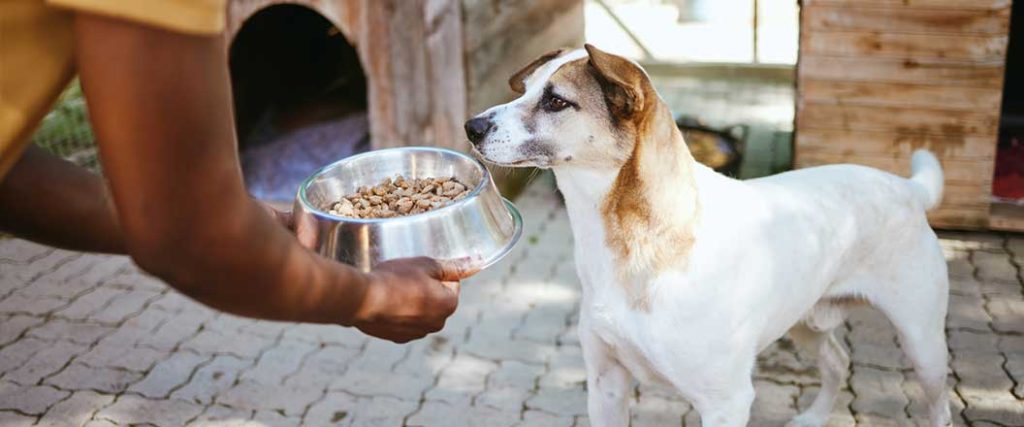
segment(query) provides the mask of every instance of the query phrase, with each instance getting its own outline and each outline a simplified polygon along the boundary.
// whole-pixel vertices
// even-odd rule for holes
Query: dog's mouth
[[[510,161],[498,161],[490,159],[489,157],[479,151],[478,147],[473,147],[472,151],[475,156],[483,162],[494,166],[516,168],[527,167],[550,168],[550,159],[546,157],[534,157]]]

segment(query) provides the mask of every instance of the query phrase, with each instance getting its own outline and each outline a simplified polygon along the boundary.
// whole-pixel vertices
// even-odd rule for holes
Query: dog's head
[[[502,166],[533,166],[546,168],[567,165],[598,168],[619,168],[629,157],[653,105],[659,101],[645,72],[635,62],[602,51],[587,44],[584,49],[554,51],[540,57],[512,76],[508,84],[521,96],[511,102],[493,107],[466,122],[465,127],[468,138],[485,160]]]

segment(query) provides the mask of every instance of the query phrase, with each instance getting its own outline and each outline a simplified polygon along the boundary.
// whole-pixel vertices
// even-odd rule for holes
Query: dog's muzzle
[[[493,126],[493,124],[489,118],[481,117],[476,117],[467,121],[464,126],[468,139],[475,145],[481,143]]]

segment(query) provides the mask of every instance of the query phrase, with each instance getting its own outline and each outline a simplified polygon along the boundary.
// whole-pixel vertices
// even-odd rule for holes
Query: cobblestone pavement
[[[460,308],[441,333],[404,346],[367,338],[347,328],[256,321],[220,314],[192,302],[136,269],[127,258],[67,252],[12,239],[0,241],[0,426],[222,425],[529,426],[586,426],[584,371],[574,328],[579,290],[571,254],[571,236],[565,212],[547,186],[535,185],[519,202],[527,222],[524,240],[506,260],[464,284]],[[956,425],[1024,426],[1024,307],[1020,268],[1024,263],[1024,236],[943,233],[952,282],[949,324],[951,397]],[[873,312],[855,313],[839,332],[853,357],[852,378],[833,414],[830,425],[924,425],[921,392],[887,322]],[[763,353],[756,376],[757,396],[751,425],[780,425],[809,403],[819,385],[815,370],[784,339]],[[633,426],[699,425],[696,412],[669,391],[641,386],[635,392]]]

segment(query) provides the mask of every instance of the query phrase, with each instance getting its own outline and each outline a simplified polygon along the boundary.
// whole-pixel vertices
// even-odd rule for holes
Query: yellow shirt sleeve
[[[134,21],[179,32],[201,35],[213,35],[221,33],[225,28],[226,0],[46,0],[50,5]]]

